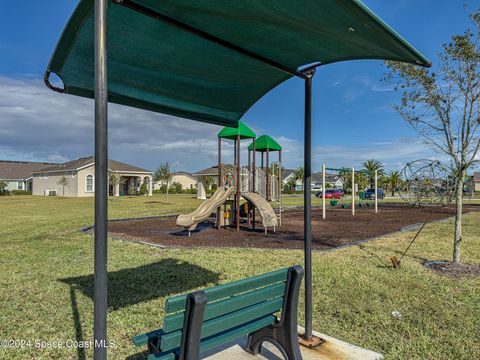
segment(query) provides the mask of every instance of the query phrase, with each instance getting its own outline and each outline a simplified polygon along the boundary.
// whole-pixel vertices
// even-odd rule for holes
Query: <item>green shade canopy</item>
[[[232,140],[236,140],[239,135],[241,140],[242,139],[256,138],[256,134],[246,125],[243,122],[239,121],[238,123],[238,127],[226,127],[224,128],[217,134],[218,138],[228,139]]]
[[[221,125],[233,126],[254,103],[274,87],[298,73],[298,68],[318,62],[324,64],[355,59],[379,59],[401,61],[429,67],[429,61],[358,0],[265,0],[259,1],[239,0],[235,1],[215,0],[115,0],[109,3],[108,34],[109,101],[125,105]],[[62,79],[65,93],[94,98],[94,49],[93,0],[80,0],[59,41],[47,69],[45,82],[52,87],[48,80],[50,73],[55,73]]]
[[[255,142],[255,147],[256,151],[262,152],[269,151],[281,151],[282,147],[278,144],[278,142],[269,136],[267,135],[263,135],[257,138]],[[248,150],[253,151],[253,143],[252,143],[248,146]]]

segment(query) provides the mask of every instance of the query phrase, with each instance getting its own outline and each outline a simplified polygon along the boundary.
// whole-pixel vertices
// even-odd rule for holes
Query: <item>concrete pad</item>
[[[383,360],[383,355],[348,343],[321,333],[314,332],[314,335],[319,337],[325,341],[315,349],[311,349],[301,346],[300,347],[302,354],[303,360]],[[237,341],[206,353],[202,357],[207,360],[282,360],[283,356],[273,344],[265,343],[260,354],[255,356],[245,351],[246,342],[247,338],[245,337]],[[303,328],[299,328],[299,334],[303,334]]]

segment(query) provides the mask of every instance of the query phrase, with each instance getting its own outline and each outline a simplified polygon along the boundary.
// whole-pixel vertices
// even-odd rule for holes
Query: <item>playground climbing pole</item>
[[[378,186],[377,188],[378,182],[378,170],[375,170],[375,185],[374,183],[375,189],[375,213],[378,213]]]

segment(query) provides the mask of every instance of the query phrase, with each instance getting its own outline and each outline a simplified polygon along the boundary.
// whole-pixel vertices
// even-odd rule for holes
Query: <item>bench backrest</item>
[[[206,304],[203,312],[203,316],[197,321],[201,321],[201,331],[200,340],[237,328],[241,331],[242,326],[247,326],[255,322],[262,323],[264,327],[274,323],[276,319],[274,314],[282,310],[286,289],[286,282],[289,269],[287,268],[222,285],[209,288],[194,294],[204,298]],[[185,314],[189,306],[189,297],[193,294],[186,294],[167,299],[165,307],[166,314],[163,325],[163,334],[161,338],[160,349],[164,352],[179,348],[182,344],[182,336],[186,321]]]

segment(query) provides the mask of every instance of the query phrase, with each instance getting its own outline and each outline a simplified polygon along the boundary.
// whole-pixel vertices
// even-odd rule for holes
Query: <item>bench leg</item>
[[[264,342],[270,342],[279,348],[286,360],[302,360],[298,339],[297,318],[298,297],[303,274],[303,269],[298,266],[290,268],[287,280],[285,298],[282,310],[281,319],[275,324],[259,330],[253,333],[248,335],[247,351],[255,355],[259,353]]]

